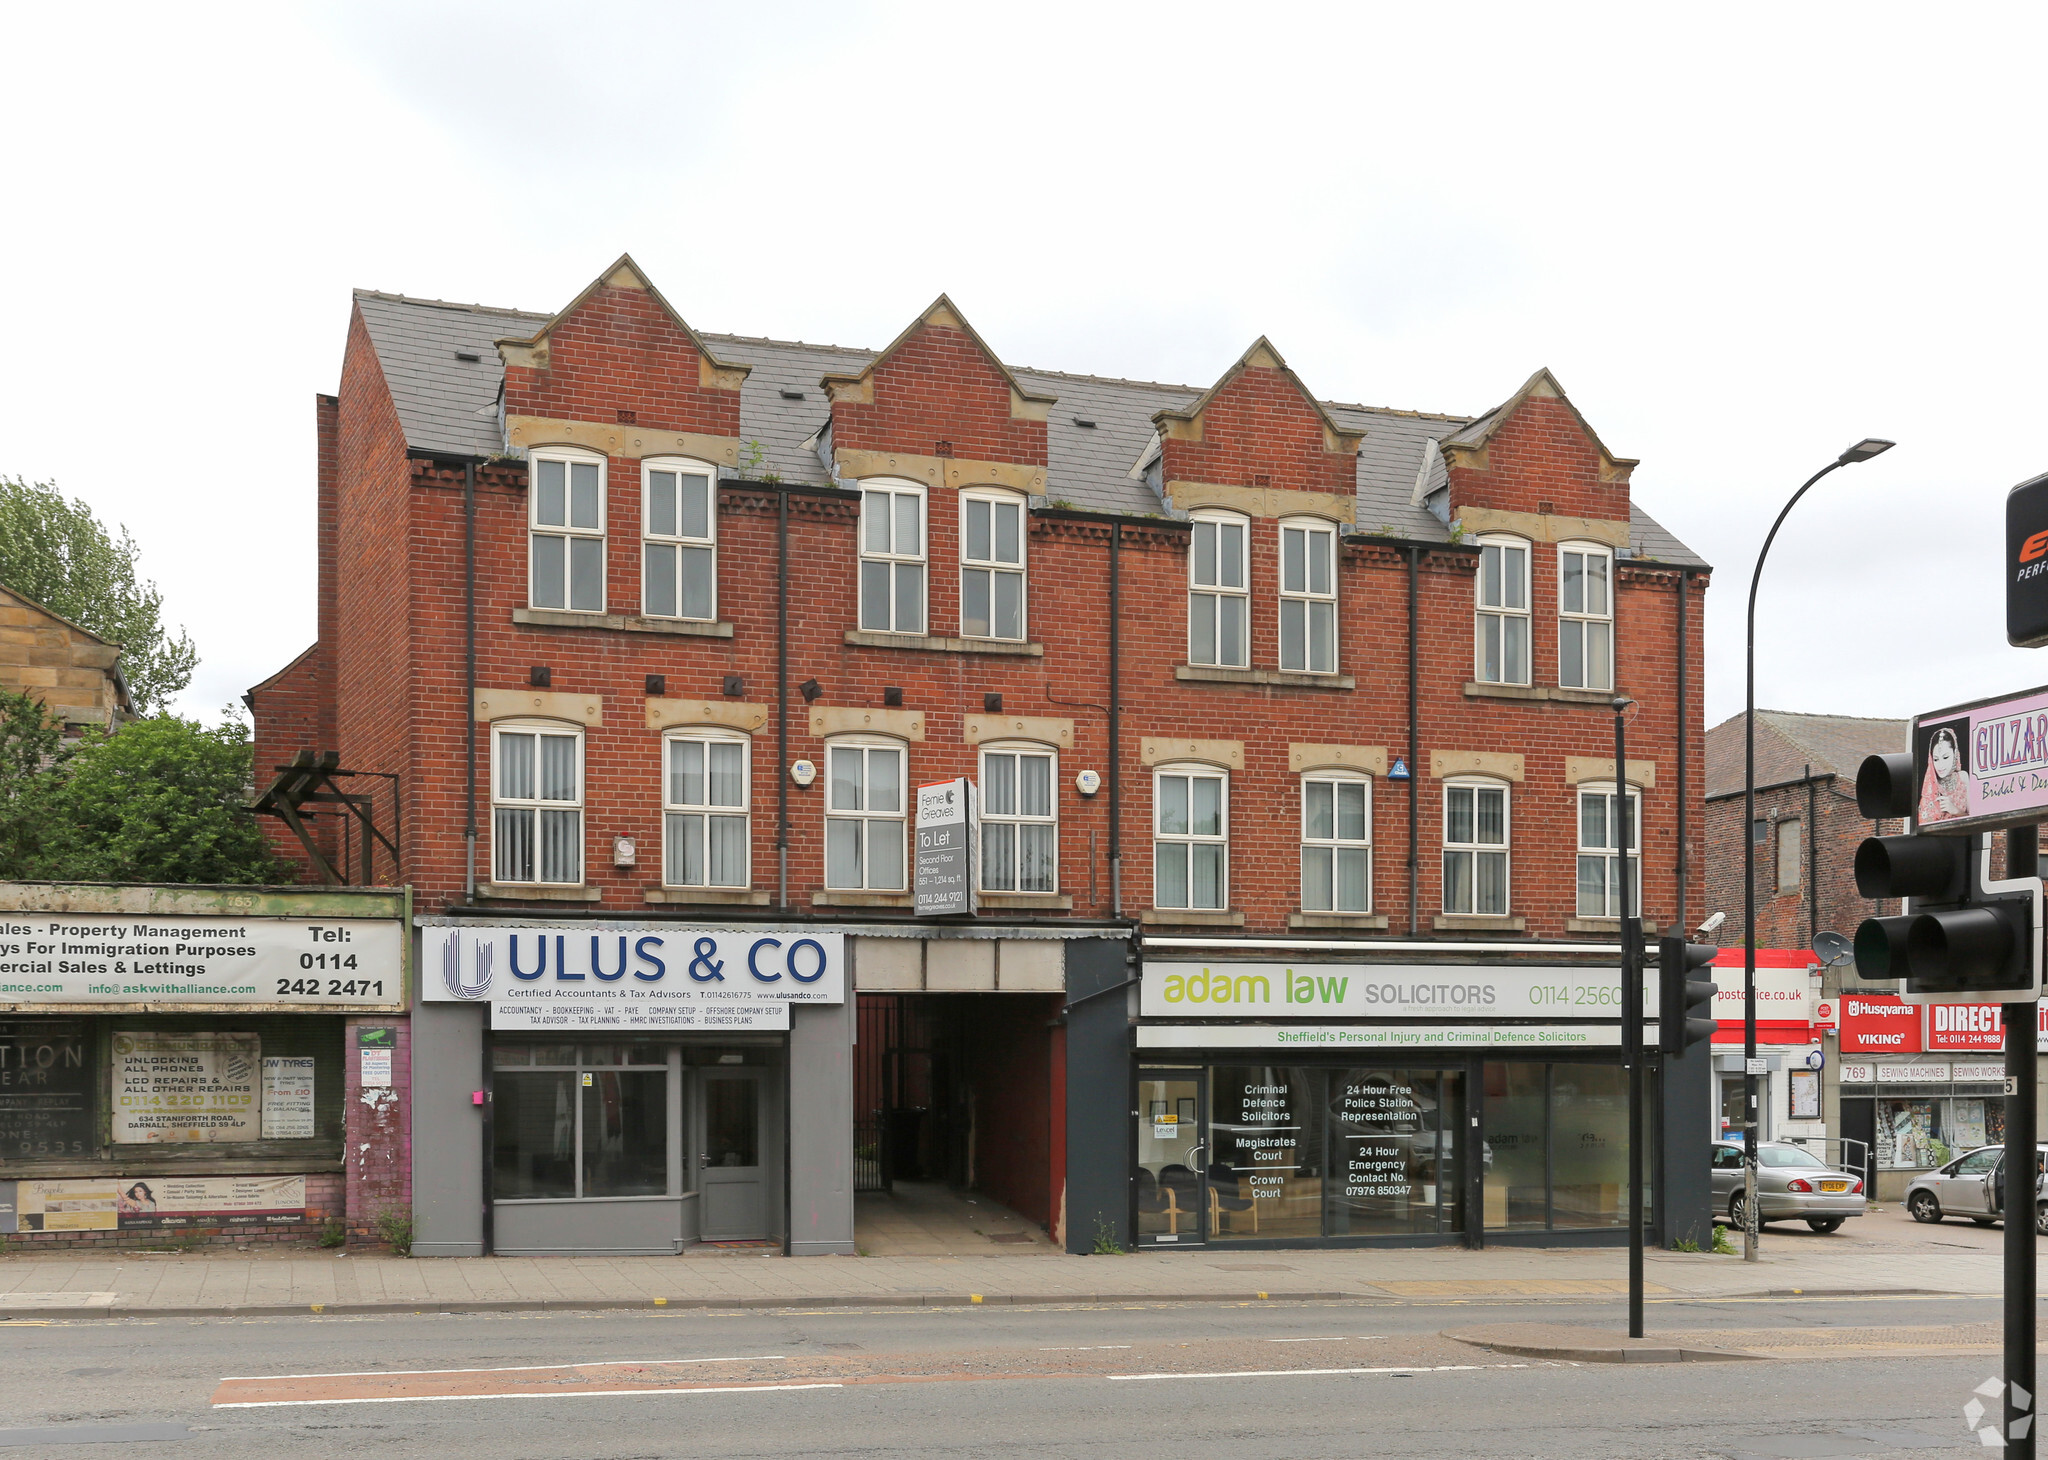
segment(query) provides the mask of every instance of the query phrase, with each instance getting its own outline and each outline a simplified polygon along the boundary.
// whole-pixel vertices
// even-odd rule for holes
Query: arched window
[[[510,721],[493,724],[491,731],[492,787],[492,881],[501,884],[580,884],[583,880],[583,731],[561,722]]]
[[[1613,688],[1613,554],[1606,546],[1588,543],[1566,543],[1559,546],[1559,686],[1601,690]]]
[[[1249,667],[1248,519],[1234,514],[1207,511],[1194,513],[1190,549],[1189,630],[1189,663],[1195,665]]]
[[[1583,783],[1577,789],[1577,916],[1584,918],[1620,918],[1620,842],[1623,813],[1616,803],[1615,786],[1610,783]],[[1632,905],[1629,916],[1640,915],[1642,901],[1640,792],[1631,786],[1626,798]]]
[[[750,741],[742,734],[705,728],[674,730],[664,737],[664,883],[671,886],[744,888],[750,885],[749,768]]]
[[[926,633],[926,535],[924,487],[913,481],[876,477],[862,482],[859,603],[859,623],[861,630],[917,635]]]
[[[537,447],[529,455],[530,488],[528,493],[530,521],[529,605],[534,608],[600,613],[605,612],[605,511],[607,463],[604,457],[572,447]]]
[[[1527,540],[1510,537],[1481,538],[1476,604],[1476,677],[1482,683],[1525,684],[1530,683],[1530,552]]]
[[[1198,764],[1175,764],[1155,769],[1155,834],[1154,907],[1222,910],[1228,906],[1228,773],[1220,768]]]
[[[1463,777],[1446,783],[1444,790],[1443,852],[1444,864],[1444,913],[1451,914],[1505,916],[1509,908],[1510,790],[1504,782]]]
[[[1025,501],[1014,494],[978,487],[960,494],[961,530],[961,636],[1020,641],[1026,638]]]
[[[906,749],[900,741],[859,735],[835,740],[827,745],[826,885],[829,889],[899,892],[906,888],[905,863]]]
[[[1057,754],[1048,746],[1030,743],[985,744],[981,749],[980,814],[981,888],[982,892],[1051,893],[1058,891],[1057,802]]]
[[[1301,518],[1280,523],[1279,624],[1280,668],[1285,671],[1334,674],[1337,668],[1336,536],[1335,525],[1325,520]]]
[[[642,612],[648,616],[710,621],[716,617],[716,469],[706,463],[682,458],[648,458],[642,464],[643,512],[643,581]]]
[[[1305,911],[1364,913],[1372,911],[1371,853],[1371,781],[1363,773],[1342,769],[1311,770],[1302,776],[1301,871],[1301,908]]]

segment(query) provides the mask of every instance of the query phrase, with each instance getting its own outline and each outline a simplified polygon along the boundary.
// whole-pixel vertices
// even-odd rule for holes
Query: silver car
[[[1759,1144],[1757,1183],[1760,1227],[1774,1220],[1802,1219],[1817,1233],[1835,1232],[1848,1217],[1864,1215],[1867,1204],[1861,1175],[1831,1167],[1801,1145],[1773,1142]],[[1734,1143],[1713,1144],[1712,1187],[1716,1217],[1737,1230],[1745,1226],[1744,1146]]]
[[[1971,1151],[1941,1167],[1918,1176],[1909,1184],[1904,1202],[1909,1213],[1916,1221],[1938,1223],[1948,1216],[1963,1216],[1982,1226],[1994,1225],[2002,1218],[2004,1147],[1988,1146]],[[2048,1142],[2037,1147],[2036,1230],[2048,1236],[2048,1179],[2038,1175],[2048,1151]]]

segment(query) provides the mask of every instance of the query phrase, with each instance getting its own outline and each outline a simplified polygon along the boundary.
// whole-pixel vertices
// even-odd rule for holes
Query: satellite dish
[[[1821,932],[1814,935],[1813,946],[1815,952],[1827,967],[1838,967],[1854,962],[1853,947],[1848,937],[1834,932]]]

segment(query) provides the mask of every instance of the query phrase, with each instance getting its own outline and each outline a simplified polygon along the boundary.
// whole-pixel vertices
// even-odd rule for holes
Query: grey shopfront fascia
[[[1507,1025],[1454,1019],[1160,1018],[1142,1014],[1136,965],[1119,997],[1110,967],[1085,980],[1101,996],[1084,1002],[1069,954],[1070,1251],[1085,1251],[1098,1235],[1150,1249],[1612,1243],[1625,1241],[1625,1184],[1604,1166],[1625,1162],[1625,1077],[1618,1044],[1571,1048],[1500,1048],[1480,1039],[1479,1031]],[[1167,964],[1264,965],[1276,985],[1286,969],[1311,977],[1387,965],[1469,974],[1528,965],[1613,968],[1612,945],[1458,945],[1147,937],[1142,944],[1144,975]],[[1708,1111],[1708,1052],[1701,1046],[1679,1059],[1651,1062],[1646,1091],[1652,1233],[1658,1242],[1709,1236],[1709,1177],[1701,1139]],[[1467,1026],[1475,1036],[1395,1049],[1276,1047],[1232,1030],[1275,1023]],[[1387,1199],[1347,1200],[1344,1183],[1323,1179],[1340,1168],[1372,1175],[1405,1166]],[[1509,1137],[1539,1138],[1540,1160],[1518,1186],[1505,1179]],[[1178,1025],[1183,1047],[1163,1048],[1141,1029]],[[1583,1144],[1606,1152],[1600,1169],[1581,1171]],[[1347,1123],[1341,1112],[1367,1106],[1388,1118]],[[1589,1128],[1559,1158],[1559,1141],[1577,1122]],[[1199,1118],[1195,1133],[1174,1131],[1189,1103]],[[1267,1166],[1310,1174],[1299,1190]],[[1217,1102],[1267,1108],[1249,1119]],[[1201,1145],[1170,1160],[1174,1145],[1199,1138]],[[1219,1135],[1238,1152],[1232,1160],[1215,1143]],[[1570,1026],[1562,1016],[1533,1022]]]
[[[699,1240],[770,1240],[795,1255],[853,1252],[851,1083],[852,1003],[850,972],[842,1002],[792,1004],[787,1031],[563,1029],[493,1031],[490,1002],[418,998],[414,1008],[413,1138],[415,1255],[670,1255]],[[628,920],[484,915],[417,919],[413,955],[432,978],[431,940],[480,923],[555,933],[614,928]],[[544,1123],[552,1106],[554,1156],[520,1163],[517,1196],[501,1193],[502,1118]],[[658,1123],[660,1162],[633,1161],[586,1140],[586,1127],[632,1108],[647,1132]],[[714,925],[643,919],[629,922],[671,938],[691,938]],[[845,927],[820,925],[805,932],[846,933]],[[720,931],[748,925],[721,921]]]
[[[506,1198],[492,1190],[492,1122],[506,1070],[492,1059],[495,1044],[573,1046],[574,1057],[525,1066],[532,1079],[568,1075],[571,1101],[584,1101],[582,1080],[651,1078],[655,1064],[594,1064],[587,1051],[620,1043],[617,1032],[493,1033],[488,1003],[420,1000],[414,1009],[414,1253],[423,1257],[531,1253],[666,1254],[704,1237],[705,1174],[727,1169],[704,1160],[702,1083],[721,1069],[759,1070],[762,1156],[773,1238],[792,1256],[854,1253],[856,992],[955,992],[1018,987],[1073,996],[1131,976],[1128,928],[1064,920],[1039,924],[941,920],[814,923],[782,918],[773,925],[844,937],[845,1002],[792,1004],[788,1032],[739,1036],[710,1033],[642,1034],[632,1042],[662,1051],[660,1068],[668,1072],[664,1190],[646,1196]],[[1068,1058],[1069,1171],[1077,1161],[1123,1188],[1122,1130],[1115,1151],[1072,1149],[1073,1111],[1107,1075],[1121,1100],[1129,1066],[1121,1003],[1110,995],[1117,1048],[1103,1060]],[[950,968],[946,982],[930,972],[930,947],[1018,943],[1061,949],[1049,959],[1029,959],[1029,978],[1019,984],[997,948]],[[556,931],[585,924],[562,916],[511,917],[482,911],[474,916],[418,919],[414,954],[433,977],[428,940],[479,921]],[[701,919],[672,923],[634,919],[676,938],[713,925]],[[747,1061],[737,1066],[703,1062],[737,1053]],[[986,972],[986,981],[956,976],[961,966]],[[736,919],[715,924],[727,931],[754,926]]]

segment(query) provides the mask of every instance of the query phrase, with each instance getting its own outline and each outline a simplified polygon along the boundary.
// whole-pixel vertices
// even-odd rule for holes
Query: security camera
[[[1726,920],[1726,913],[1717,911],[1704,920],[1694,932],[1693,937],[1702,939],[1716,934]]]

